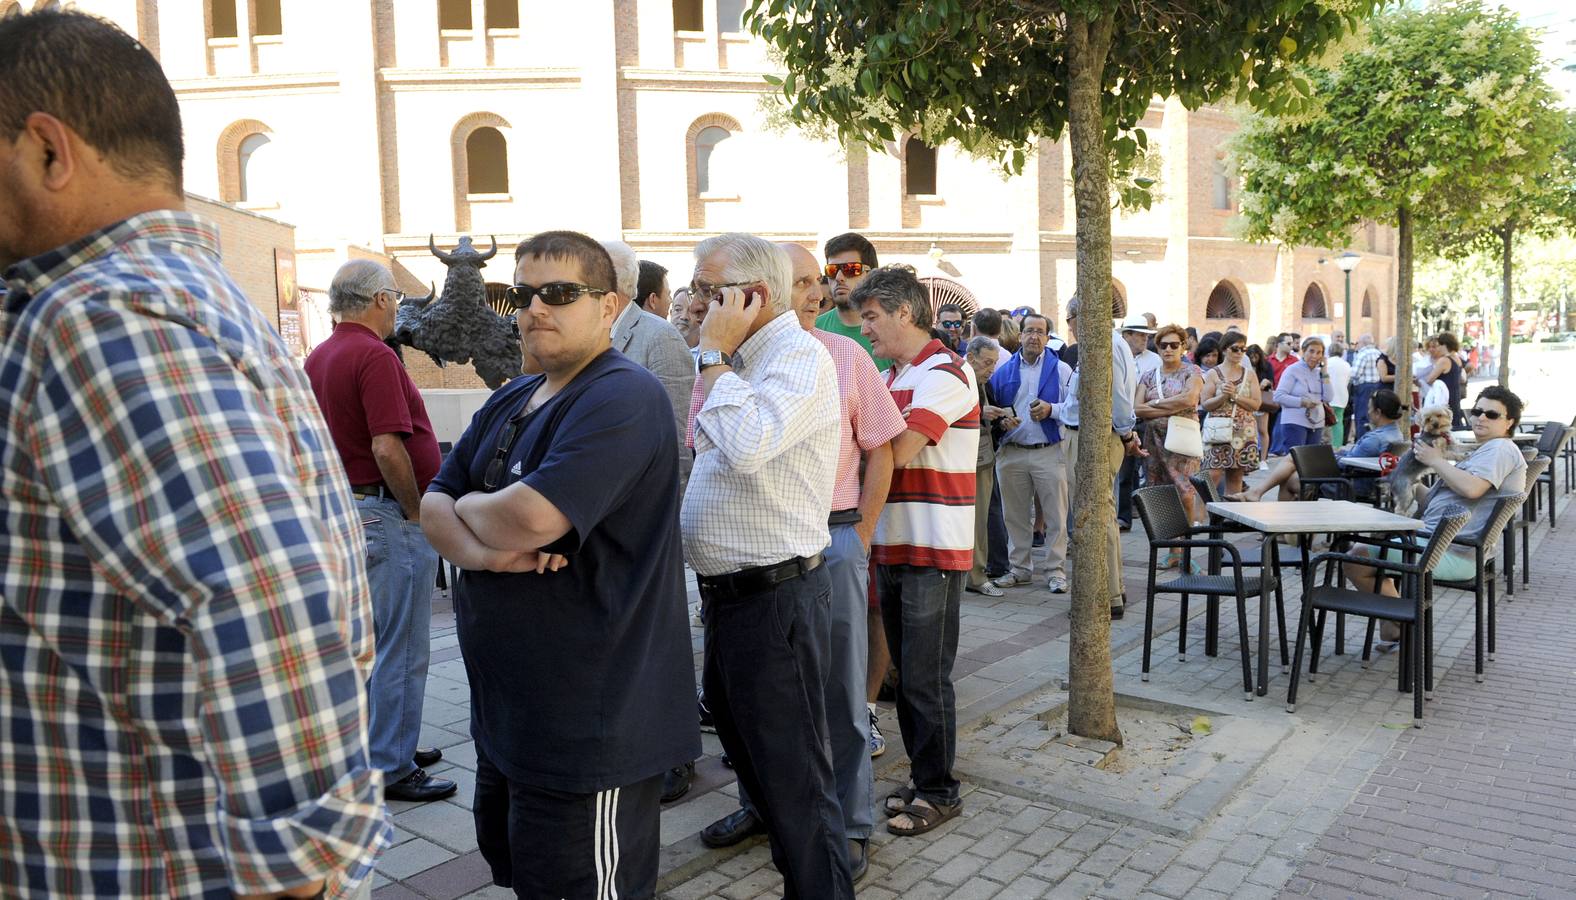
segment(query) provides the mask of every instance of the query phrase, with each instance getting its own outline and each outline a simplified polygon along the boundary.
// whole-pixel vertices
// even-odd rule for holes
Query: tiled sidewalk
[[[972,788],[964,816],[919,839],[892,839],[879,829],[860,897],[1018,897],[1057,896],[1270,897],[1284,891],[1394,896],[1425,891],[1424,874],[1478,897],[1500,876],[1543,889],[1555,874],[1576,883],[1572,867],[1553,848],[1570,845],[1576,795],[1570,707],[1576,656],[1569,650],[1574,614],[1567,599],[1576,569],[1576,540],[1569,529],[1546,536],[1543,525],[1533,539],[1540,562],[1533,585],[1501,608],[1500,655],[1484,685],[1472,681],[1470,596],[1441,591],[1437,631],[1440,682],[1423,731],[1410,730],[1410,696],[1395,692],[1395,655],[1381,656],[1365,671],[1354,656],[1333,657],[1327,640],[1319,680],[1303,687],[1294,717],[1283,710],[1287,679],[1272,665],[1270,696],[1246,704],[1242,698],[1234,616],[1223,616],[1218,657],[1203,656],[1201,611],[1195,603],[1187,662],[1175,658],[1175,603],[1157,605],[1156,654],[1150,683],[1138,679],[1144,549],[1140,532],[1123,537],[1132,613],[1112,629],[1118,694],[1214,709],[1294,728],[1213,819],[1186,836],[1158,833],[1135,824],[1066,809],[1047,799]],[[377,898],[503,897],[478,857],[469,812],[474,756],[467,733],[467,692],[446,601],[434,608],[434,657],[422,743],[445,747],[445,761],[433,770],[461,782],[459,797],[429,806],[392,805],[399,843],[380,862]],[[998,601],[966,593],[957,681],[961,727],[1057,683],[1066,669],[1066,599],[1038,587],[1014,589]],[[763,843],[721,852],[706,851],[695,836],[699,828],[735,807],[730,774],[716,762],[716,739],[709,735],[692,794],[663,812],[664,896],[749,898],[781,895]],[[1480,783],[1508,805],[1483,815],[1489,830],[1514,810],[1517,827],[1490,840],[1459,833],[1483,798],[1461,791],[1450,762],[1527,776],[1511,787],[1509,774]],[[889,714],[888,776],[904,777],[900,743]],[[1433,859],[1460,843],[1503,847],[1502,852]],[[1289,627],[1296,628],[1296,580],[1287,589]],[[1402,867],[1395,855],[1430,863],[1427,873]],[[1421,854],[1408,842],[1439,833]],[[1360,647],[1361,629],[1353,622],[1347,647]],[[1407,789],[1404,803],[1385,794]]]

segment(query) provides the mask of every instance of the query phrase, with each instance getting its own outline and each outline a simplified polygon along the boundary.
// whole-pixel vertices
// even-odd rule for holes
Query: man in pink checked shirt
[[[866,704],[868,578],[870,541],[886,497],[893,468],[890,442],[907,428],[905,421],[868,352],[852,339],[815,329],[823,296],[818,259],[798,244],[780,244],[792,263],[792,308],[802,324],[831,354],[837,374],[841,417],[839,451],[829,529],[832,540],[824,555],[832,582],[831,643],[825,658],[828,664],[825,704],[836,788],[849,844],[849,863],[855,882],[868,868],[867,844],[873,828],[871,733],[875,717]],[[711,847],[730,846],[761,830],[760,823],[741,784],[741,808],[703,829],[702,840]],[[690,433],[703,398],[698,381],[690,417]]]

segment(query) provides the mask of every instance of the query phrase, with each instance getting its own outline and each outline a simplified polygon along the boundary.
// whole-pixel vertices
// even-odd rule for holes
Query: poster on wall
[[[298,291],[294,253],[292,249],[276,248],[274,252],[276,272],[276,291],[279,331],[291,355],[299,358],[306,356],[307,344],[303,319],[298,300]]]

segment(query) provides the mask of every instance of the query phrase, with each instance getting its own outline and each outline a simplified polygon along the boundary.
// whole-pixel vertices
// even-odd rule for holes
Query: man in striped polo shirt
[[[886,505],[872,542],[884,628],[900,678],[897,707],[900,730],[911,762],[912,782],[884,800],[889,832],[913,836],[929,831],[961,811],[959,783],[952,773],[956,740],[955,696],[951,673],[957,650],[961,593],[973,559],[975,463],[980,417],[976,376],[962,358],[929,335],[933,317],[927,291],[907,266],[892,266],[872,271],[850,296],[876,356],[895,360],[886,380],[908,428],[892,442],[894,471]]]

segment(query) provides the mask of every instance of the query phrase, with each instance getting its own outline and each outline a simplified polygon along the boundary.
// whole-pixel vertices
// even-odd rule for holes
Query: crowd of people
[[[0,678],[0,863],[9,896],[364,896],[373,862],[391,838],[386,802],[441,800],[458,786],[426,772],[442,754],[419,746],[433,586],[440,557],[463,571],[452,588],[476,749],[475,832],[494,881],[524,897],[652,897],[658,872],[660,804],[687,791],[704,724],[714,728],[739,781],[739,808],[704,830],[713,847],[765,833],[787,898],[847,898],[865,871],[877,812],[894,835],[922,835],[960,814],[954,670],[962,595],[1040,583],[1055,595],[1069,591],[1070,479],[1080,454],[1096,454],[1118,493],[1118,514],[1087,539],[1106,541],[1110,615],[1123,615],[1120,542],[1135,485],[1174,483],[1201,517],[1188,477],[1203,469],[1233,491],[1268,457],[1339,432],[1351,395],[1357,440],[1389,440],[1399,413],[1392,348],[1287,334],[1255,347],[1236,329],[1207,334],[1133,314],[1108,331],[1115,363],[1110,422],[1080,417],[1078,351],[1040,311],[933,307],[926,285],[856,232],[832,238],[821,253],[736,232],[702,240],[682,288],[623,243],[552,230],[519,243],[510,287],[527,373],[493,393],[445,457],[417,390],[388,343],[402,296],[389,269],[373,260],[345,262],[329,286],[336,329],[301,365],[221,266],[216,231],[184,211],[179,105],[153,56],[114,27],[77,12],[46,11],[0,20],[0,262],[6,278],[0,329]],[[876,705],[888,673],[910,781],[887,797],[872,797],[871,757],[885,750]],[[1481,463],[1440,472],[1442,487],[1467,505],[1514,482],[1515,460],[1497,444]],[[1452,335],[1438,335],[1418,373],[1459,411],[1464,382]],[[1487,445],[1520,420],[1515,395],[1484,391],[1469,419]],[[696,575],[705,627],[702,684],[694,683],[684,567]],[[1076,296],[1064,308],[1068,335],[1079,320]]]

